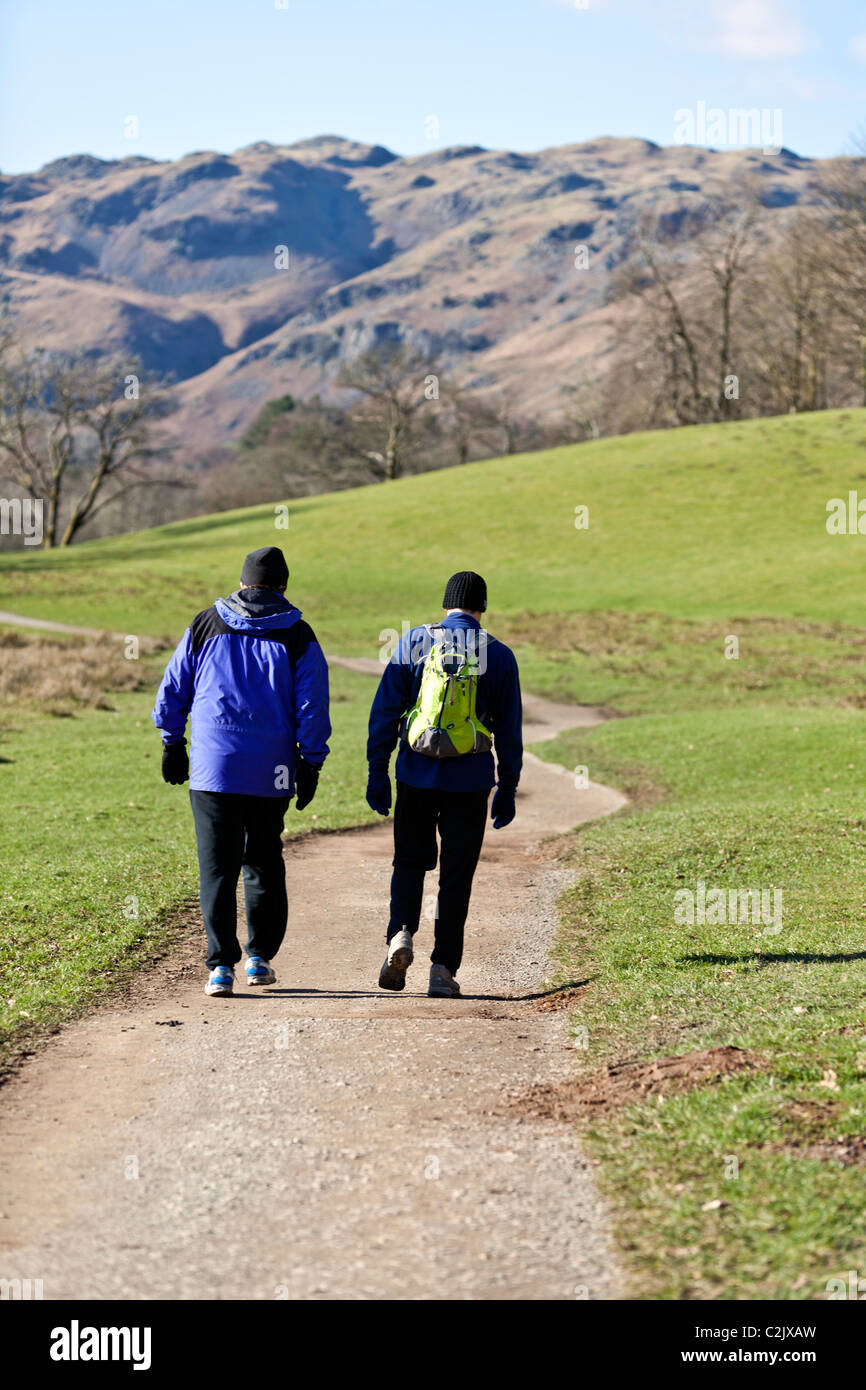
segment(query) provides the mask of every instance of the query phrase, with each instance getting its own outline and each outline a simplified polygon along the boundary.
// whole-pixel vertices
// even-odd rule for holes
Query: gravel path
[[[286,846],[291,918],[273,989],[239,991],[232,1000],[205,1000],[203,966],[170,965],[143,981],[135,996],[63,1030],[4,1088],[0,1149],[4,1186],[0,1224],[0,1277],[42,1278],[46,1299],[610,1299],[624,1291],[591,1170],[567,1126],[523,1117],[508,1104],[511,1093],[568,1075],[573,1063],[564,1013],[539,1010],[536,991],[548,972],[548,951],[556,928],[555,898],[569,876],[540,848],[542,840],[621,806],[623,797],[599,785],[577,792],[569,774],[529,755],[513,825],[489,831],[472,898],[460,1000],[427,1000],[425,990],[431,926],[423,924],[406,991],[396,996],[378,990],[391,852],[391,822],[370,829],[310,837]],[[598,712],[527,698],[527,741],[600,718]],[[203,935],[198,919],[190,921],[190,959],[197,958]],[[377,663],[345,662],[357,669],[379,670]]]
[[[76,626],[54,621],[24,616],[0,609],[0,625],[22,626],[47,631],[55,631],[78,635],[97,637],[103,634],[101,630],[88,627]]]

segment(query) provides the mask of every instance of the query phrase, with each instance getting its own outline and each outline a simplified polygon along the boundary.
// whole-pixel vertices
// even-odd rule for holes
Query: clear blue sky
[[[782,110],[784,144],[804,154],[824,156],[848,151],[853,133],[866,122],[866,6],[859,0],[480,0],[79,0],[0,0],[0,170],[29,171],[58,156],[86,152],[110,159],[136,153],[171,159],[196,149],[232,150],[261,138],[281,144],[323,133],[337,133],[409,154],[456,143],[529,150],[605,135],[636,135],[672,144],[677,108],[754,106]],[[138,139],[124,137],[124,119],[138,117]]]

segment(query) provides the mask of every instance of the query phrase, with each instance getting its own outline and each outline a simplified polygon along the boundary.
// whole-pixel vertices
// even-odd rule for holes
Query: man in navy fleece
[[[413,956],[412,939],[419,926],[425,873],[437,866],[437,829],[441,840],[439,885],[428,995],[452,997],[461,993],[455,976],[462,960],[464,930],[473,878],[484,838],[490,789],[497,785],[490,812],[495,830],[508,825],[515,817],[515,796],[522,765],[522,705],[517,664],[511,649],[482,631],[481,619],[487,605],[487,588],[482,576],[469,571],[457,573],[448,581],[443,600],[446,616],[438,625],[454,632],[454,641],[471,647],[480,655],[476,710],[479,720],[493,735],[494,752],[479,752],[444,758],[425,756],[402,742],[396,761],[395,847],[387,937],[388,953],[379,978],[381,988],[402,991]],[[370,714],[367,751],[369,768],[367,800],[372,809],[387,817],[392,802],[388,760],[398,740],[401,720],[417,700],[425,660],[433,641],[429,628],[419,627],[406,633],[384,671]]]
[[[296,809],[303,810],[314,797],[330,734],[327,663],[312,630],[284,595],[289,573],[282,550],[268,546],[245,557],[239,590],[195,616],[165,670],[152,717],[163,738],[162,774],[165,781],[179,786],[189,778],[200,873],[200,899],[208,943],[206,994],[227,996],[233,993],[234,967],[243,955],[237,937],[236,890],[242,869],[248,930],[246,978],[250,985],[271,985],[277,980],[271,964],[284,938],[288,910],[281,836],[290,798],[297,792]],[[191,764],[186,752],[185,728],[188,716],[192,727]]]

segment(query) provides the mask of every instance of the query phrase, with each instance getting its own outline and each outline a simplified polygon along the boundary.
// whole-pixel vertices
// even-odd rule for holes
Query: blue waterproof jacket
[[[329,753],[327,740],[331,732],[327,664],[314,634],[297,609],[276,591],[242,589],[196,615],[172,656],[159,689],[152,718],[167,744],[183,739],[188,716],[191,724],[190,789],[271,797],[294,794],[297,754],[314,767],[320,767]]]
[[[396,779],[418,787],[460,791],[489,790],[495,783],[516,790],[522,767],[522,703],[517,663],[511,649],[488,634],[486,643],[474,636],[482,631],[478,622],[466,613],[451,613],[434,626],[463,631],[466,642],[475,642],[485,653],[478,682],[476,708],[481,722],[492,732],[497,768],[492,753],[473,753],[441,760],[415,752],[403,741],[394,767]],[[401,719],[416,701],[423,673],[423,661],[433,642],[428,628],[416,627],[405,634],[384,670],[371,710],[368,732],[367,757],[371,768],[386,769],[398,738]]]

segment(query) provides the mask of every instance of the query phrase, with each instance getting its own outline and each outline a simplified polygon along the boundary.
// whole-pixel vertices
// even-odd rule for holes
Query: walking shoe
[[[460,986],[447,967],[441,964],[431,964],[428,992],[428,997],[453,997],[460,996]]]
[[[405,929],[397,933],[389,942],[387,958],[381,969],[378,982],[381,988],[400,992],[404,988],[406,972],[414,957],[411,933]]]
[[[216,996],[229,996],[233,995],[234,971],[230,967],[218,966],[211,971],[204,989],[205,995]]]
[[[250,956],[245,967],[245,975],[247,983],[252,986],[269,985],[276,983],[276,976],[269,962],[258,956]]]

